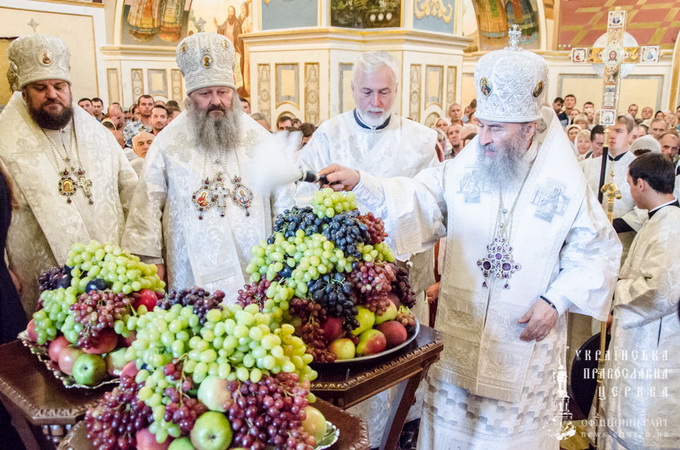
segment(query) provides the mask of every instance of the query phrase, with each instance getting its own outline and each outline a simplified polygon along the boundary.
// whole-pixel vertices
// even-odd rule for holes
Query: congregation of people
[[[592,100],[579,105],[573,93],[545,104],[548,66],[538,54],[512,47],[482,55],[475,69],[476,98],[466,106],[453,102],[429,127],[393,112],[400,67],[386,52],[364,52],[354,64],[352,86],[355,108],[315,125],[285,114],[272,121],[238,96],[234,79],[235,48],[225,36],[198,32],[179,43],[176,58],[189,92],[183,104],[142,94],[134,105],[106,104],[98,97],[73,101],[68,48],[59,38],[37,34],[16,39],[7,53],[15,71],[9,78],[15,92],[0,116],[0,240],[5,256],[0,265],[0,332],[4,343],[14,339],[36,307],[40,273],[65,263],[71,243],[93,239],[120,244],[150,264],[155,264],[171,290],[195,285],[225,291],[230,302],[245,283],[250,249],[271,234],[273,217],[295,204],[302,205],[319,185],[301,182],[262,193],[252,188],[257,170],[253,150],[273,140],[274,133],[297,133],[300,142],[294,157],[301,168],[326,175],[332,189],[354,190],[361,209],[383,217],[398,263],[410,268],[411,285],[419,299],[418,320],[441,331],[445,349],[422,383],[409,418],[420,418],[418,449],[497,448],[559,449],[558,372],[566,367],[567,345],[578,345],[590,336],[572,336],[571,320],[610,321],[611,353],[641,350],[665,355],[657,360],[610,358],[606,369],[668,370],[664,380],[615,376],[604,381],[609,392],[631,390],[640,395],[608,395],[601,406],[605,420],[600,430],[600,448],[680,448],[679,360],[680,240],[680,105],[675,112],[630,104],[606,133]],[[395,393],[390,389],[352,409],[368,422],[372,448],[379,446]],[[599,204],[601,158],[607,158],[606,183],[615,183],[621,197],[614,202],[611,223],[606,216],[607,197]],[[525,78],[515,80],[507,73],[525,73]]]

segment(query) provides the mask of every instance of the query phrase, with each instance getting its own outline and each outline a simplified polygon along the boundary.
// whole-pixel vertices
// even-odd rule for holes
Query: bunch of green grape
[[[310,202],[314,212],[319,218],[331,218],[344,211],[350,211],[357,208],[357,204],[355,194],[352,192],[341,193],[333,191],[331,188],[325,188],[315,192]]]
[[[77,243],[72,246],[68,254],[66,265],[71,268],[70,273],[72,277],[71,286],[75,287],[79,293],[84,293],[89,284],[94,280],[101,280],[96,289],[100,290],[109,289],[117,293],[122,292],[126,294],[143,289],[148,289],[156,291],[162,291],[166,284],[156,275],[156,266],[142,263],[138,257],[122,250],[119,246],[107,243],[103,244],[92,239],[88,244]]]
[[[43,307],[33,315],[38,344],[42,345],[49,341],[53,340],[58,336],[58,332],[65,329],[69,332],[66,337],[71,342],[77,341],[77,334],[80,330],[75,325],[70,310],[70,306],[76,302],[76,290],[73,286],[65,289],[61,288],[42,292],[40,298]],[[68,338],[73,335],[75,330],[75,341]]]

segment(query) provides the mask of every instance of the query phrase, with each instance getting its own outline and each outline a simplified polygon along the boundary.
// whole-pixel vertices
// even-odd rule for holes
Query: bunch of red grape
[[[237,303],[243,307],[245,307],[250,304],[257,304],[261,311],[264,307],[264,304],[267,299],[266,292],[271,284],[272,283],[265,278],[257,282],[245,285],[244,288],[238,291]]]
[[[308,404],[308,382],[301,383],[296,373],[280,373],[274,377],[270,376],[264,378],[257,383],[232,381],[227,384],[232,396],[225,406],[234,435],[232,445],[254,449],[263,449],[270,445],[280,448],[311,450],[316,446],[316,440],[305,431],[301,425],[305,417],[304,409]]]
[[[114,327],[115,322],[121,320],[130,311],[131,303],[131,299],[123,293],[116,293],[112,291],[91,291],[88,293],[82,294],[75,303],[70,306],[71,311],[73,311],[73,318],[74,322],[82,325],[82,330],[79,331],[77,344],[79,348],[88,349],[97,345],[97,342],[103,330]]]
[[[290,312],[301,319],[301,325],[297,333],[302,339],[307,347],[305,351],[313,356],[315,362],[329,363],[336,361],[336,355],[328,350],[328,345],[321,324],[326,318],[325,310],[320,304],[306,299],[295,298],[290,301]]]
[[[52,290],[60,288],[68,288],[71,284],[71,280],[70,269],[65,266],[61,266],[59,267],[53,268],[45,272],[38,277],[39,285],[39,291],[42,292],[48,290]]]
[[[122,449],[133,449],[137,445],[135,437],[136,432],[147,427],[152,421],[152,409],[137,398],[137,392],[143,384],[137,384],[132,376],[123,376],[120,381],[120,385],[104,395],[95,408],[88,410],[85,416],[85,421],[87,429],[87,437],[97,450]]]
[[[396,272],[395,265],[391,263],[365,262],[360,262],[349,275],[349,278],[357,292],[358,303],[380,316],[388,307],[391,301],[386,296],[392,289],[392,283],[396,281]]]
[[[375,245],[384,241],[384,239],[388,236],[385,230],[385,226],[383,221],[381,218],[374,216],[372,212],[368,212],[367,214],[358,216],[357,219],[363,223],[367,228],[370,238],[370,244]]]

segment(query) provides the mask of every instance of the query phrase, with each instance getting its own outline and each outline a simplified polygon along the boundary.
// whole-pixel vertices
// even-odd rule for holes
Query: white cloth
[[[435,328],[442,332],[445,346],[440,361],[434,364],[428,375],[441,396],[446,392],[474,410],[477,419],[472,427],[464,417],[466,408],[454,409],[458,417],[452,418],[427,398],[420,436],[432,436],[419,441],[419,448],[456,448],[461,445],[471,448],[510,448],[530,435],[539,443],[550,442],[550,448],[558,448],[553,431],[544,419],[555,410],[552,395],[556,386],[557,358],[563,364],[566,331],[564,311],[571,309],[602,319],[608,314],[610,296],[614,286],[621,249],[615,234],[585,181],[565,135],[554,114],[544,116],[549,125],[546,132],[538,135],[531,150],[536,154],[532,170],[519,199],[513,223],[512,243],[514,258],[523,267],[509,278],[510,289],[503,289],[503,281],[490,283],[489,289],[481,287],[484,279],[476,261],[484,257],[494,229],[499,195],[480,185],[475,176],[476,139],[453,160],[422,172],[413,180],[402,178],[378,180],[362,171],[360,184],[355,188],[356,195],[389,222],[391,231],[397,229],[396,246],[399,252],[419,251],[446,235],[446,259]],[[519,341],[524,326],[516,322],[543,294],[556,305],[560,314],[558,325],[542,343]],[[518,193],[518,188],[504,194],[506,204],[511,205]],[[451,392],[449,384],[464,388]],[[516,416],[513,422],[507,414]]]
[[[13,212],[8,236],[7,253],[10,266],[22,284],[22,303],[27,313],[33,314],[39,296],[37,278],[43,272],[53,267],[65,264],[69,248],[76,242],[87,242],[92,239],[118,244],[123,234],[125,219],[136,183],[137,177],[112,134],[82,109],[73,104],[75,133],[81,162],[86,176],[92,183],[91,191],[93,202],[92,206],[79,189],[71,198],[73,203],[67,203],[67,198],[59,194],[58,185],[60,178],[58,172],[64,168],[64,161],[55,159],[55,152],[45,133],[30,116],[20,92],[16,92],[0,116],[0,159],[2,167],[12,184],[17,207]]]
[[[621,271],[614,298],[612,337],[609,348],[610,357],[605,363],[605,398],[602,402],[605,424],[600,435],[605,449],[676,448],[680,446],[680,349],[680,322],[678,318],[678,301],[680,294],[680,207],[666,206],[655,213],[637,235]]]
[[[233,190],[232,177],[239,176],[246,187],[252,186],[253,170],[252,158],[256,146],[270,137],[269,133],[247,115],[241,113],[242,137],[236,151],[222,157],[220,165],[215,165],[216,154],[209,154],[197,146],[190,120],[185,112],[172,121],[155,139],[145,158],[144,168],[133,199],[131,213],[123,240],[124,246],[151,263],[164,258],[169,289],[181,289],[198,285],[210,291],[221,289],[226,293],[225,303],[235,303],[237,292],[247,280],[245,269],[251,256],[250,249],[271,234],[272,216],[272,198],[255,192],[248,217],[245,210],[228,200],[226,206],[226,216],[222,218],[216,206],[204,212],[202,221],[192,199],[193,193],[201,187],[201,182],[206,176],[212,179],[221,171],[224,176],[224,188]]]
[[[439,164],[435,150],[437,135],[434,130],[395,114],[391,115],[389,124],[383,130],[374,130],[361,127],[354,118],[354,110],[339,115],[323,123],[316,131],[300,153],[299,159],[302,166],[306,169],[318,171],[333,163],[361,169],[380,177],[400,176],[413,177],[422,170]],[[428,324],[429,309],[422,294],[427,287],[434,283],[434,257],[432,251],[426,251],[416,255],[400,255],[399,260],[411,259],[410,280],[419,302],[414,311],[421,323]],[[389,404],[394,392],[385,392],[352,408],[351,412],[359,415],[368,422],[371,447],[378,447],[389,412]],[[301,204],[306,204],[316,186],[307,183],[299,183],[295,199]],[[359,208],[363,213],[371,210],[360,203]],[[393,231],[387,228],[388,234]]]

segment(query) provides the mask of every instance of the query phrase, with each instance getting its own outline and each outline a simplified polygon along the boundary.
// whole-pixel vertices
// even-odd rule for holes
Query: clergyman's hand
[[[161,263],[160,264],[156,264],[157,272],[158,277],[163,281],[167,283],[166,276],[165,264]]]
[[[345,167],[338,164],[332,164],[319,171],[318,175],[326,175],[328,183],[322,187],[331,187],[334,191],[351,190],[360,182],[360,173],[356,170]]]
[[[541,298],[538,298],[531,307],[518,321],[518,323],[527,323],[526,327],[520,336],[520,340],[528,342],[535,339],[538,342],[544,339],[554,327],[558,318],[558,314],[556,310]]]

